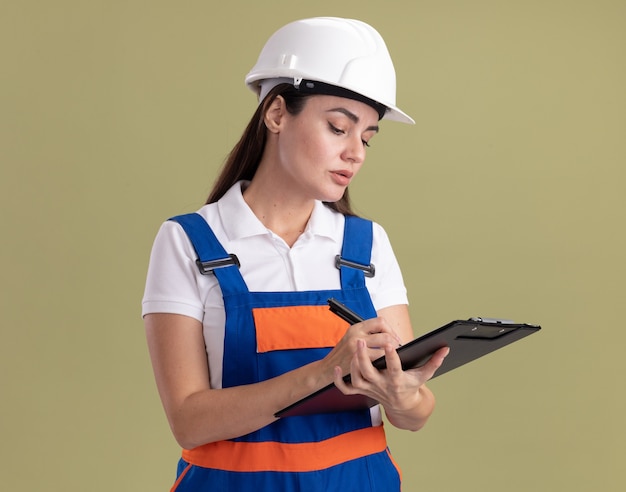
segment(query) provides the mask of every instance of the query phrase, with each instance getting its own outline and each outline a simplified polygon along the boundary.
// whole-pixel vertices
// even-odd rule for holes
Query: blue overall
[[[373,427],[369,410],[354,411],[283,418],[250,434],[227,441],[212,443],[190,450],[183,450],[183,456],[179,463],[177,480],[172,490],[177,492],[204,491],[269,492],[400,491],[400,474],[388,452],[382,426]],[[376,313],[365,285],[364,271],[340,264],[338,272],[341,282],[341,290],[282,292],[250,292],[238,269],[204,220],[198,213],[171,218],[181,225],[189,237],[201,262],[213,262],[225,259],[227,264],[211,271],[218,281],[223,295],[226,315],[223,366],[223,388],[249,384],[272,378],[322,358],[330,352],[332,346],[301,347],[296,349],[280,348],[260,351],[257,335],[261,328],[255,325],[255,312],[273,310],[277,312],[304,307],[320,310],[327,306],[328,297],[334,297],[366,318],[375,317]],[[347,216],[341,258],[358,264],[369,265],[372,245],[372,223],[363,219]],[[302,320],[302,334],[318,328]]]

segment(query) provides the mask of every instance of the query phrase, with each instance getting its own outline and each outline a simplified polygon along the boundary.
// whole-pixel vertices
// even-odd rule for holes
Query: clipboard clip
[[[468,319],[470,321],[499,324],[512,324],[516,323],[513,320],[500,318],[496,318],[476,317],[472,317]]]

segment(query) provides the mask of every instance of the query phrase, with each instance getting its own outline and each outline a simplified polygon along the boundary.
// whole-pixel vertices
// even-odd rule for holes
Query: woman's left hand
[[[381,403],[390,422],[397,427],[405,429],[418,430],[424,425],[434,408],[434,397],[425,384],[434,374],[436,370],[440,367],[449,351],[447,347],[439,350],[423,365],[417,368],[404,371],[395,347],[388,345],[384,347],[387,369],[379,370],[372,366],[364,340],[359,340],[350,368],[351,380],[348,385],[343,379],[341,369],[335,368],[334,384],[345,394],[362,394],[370,397]]]

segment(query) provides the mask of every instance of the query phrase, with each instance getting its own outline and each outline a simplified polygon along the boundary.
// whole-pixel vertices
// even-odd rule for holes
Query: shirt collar
[[[341,238],[337,238],[336,235],[337,231],[341,231],[340,222],[344,219],[342,215],[325,206],[321,201],[316,201],[310,218],[306,230],[314,235],[327,237],[341,242]]]
[[[267,229],[255,215],[245,201],[242,192],[249,183],[248,181],[238,181],[217,202],[220,218],[226,233],[230,241],[258,235],[265,235],[269,233]],[[336,231],[341,230],[338,226],[343,219],[342,215],[330,209],[320,201],[316,201],[305,232],[312,235],[328,237],[336,241],[342,239],[336,237]],[[231,219],[236,216],[236,220]]]

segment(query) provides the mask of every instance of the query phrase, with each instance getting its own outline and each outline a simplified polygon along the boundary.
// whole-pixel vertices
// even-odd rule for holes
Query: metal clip
[[[201,274],[206,275],[213,273],[214,269],[221,268],[233,265],[240,267],[240,262],[235,254],[231,254],[226,258],[220,259],[203,262],[200,259],[196,260],[196,263]]]
[[[341,266],[344,266],[352,268],[363,271],[365,276],[370,278],[375,276],[375,267],[373,264],[365,265],[347,260],[343,259],[339,254],[335,258],[335,265],[339,270]]]

